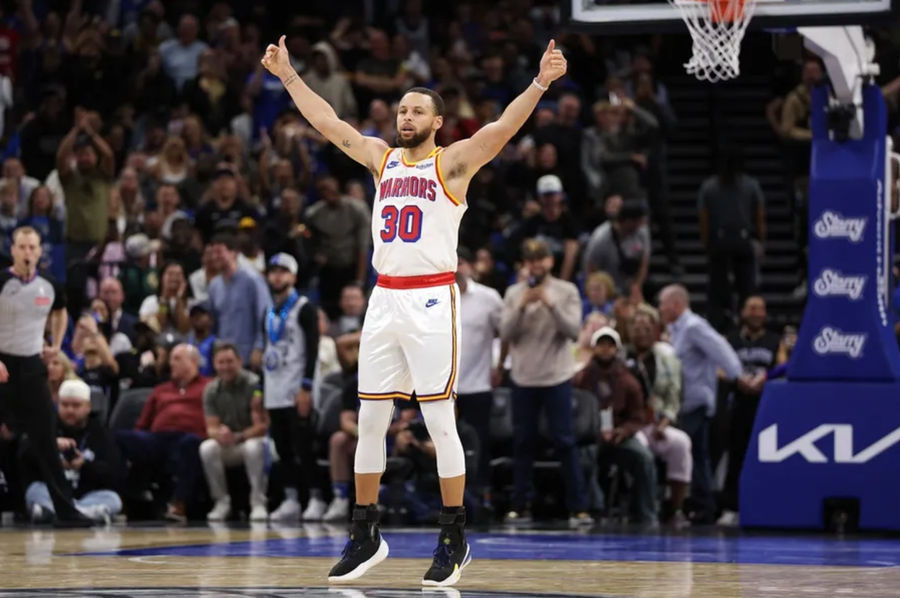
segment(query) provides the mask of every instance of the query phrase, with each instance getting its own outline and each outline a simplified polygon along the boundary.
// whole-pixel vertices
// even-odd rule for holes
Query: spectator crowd
[[[766,373],[786,360],[788,348],[766,329],[765,301],[755,293],[753,258],[765,236],[762,192],[735,155],[699,192],[702,239],[719,258],[709,276],[727,279],[732,266],[741,314],[726,340],[728,298],[716,295],[709,322],[693,311],[684,286],[652,287],[650,221],[654,221],[671,273],[681,275],[667,199],[667,139],[677,120],[655,66],[666,51],[659,38],[616,44],[579,34],[560,33],[557,3],[529,0],[427,4],[414,0],[379,3],[310,3],[302,8],[233,2],[52,2],[24,0],[0,17],[0,91],[8,87],[0,184],[0,249],[8,251],[12,230],[27,225],[42,235],[42,265],[66,286],[70,324],[63,352],[48,363],[48,382],[60,413],[59,453],[83,511],[96,519],[115,517],[224,520],[243,512],[250,520],[343,520],[349,515],[357,428],[356,361],[370,287],[372,176],[323,139],[297,112],[280,82],[258,63],[265,44],[284,32],[294,66],[311,88],[363,133],[395,142],[395,106],[405,89],[418,84],[439,91],[447,106],[437,143],[447,145],[490,123],[533,78],[542,47],[555,35],[571,69],[547,94],[522,132],[470,182],[458,266],[463,331],[458,426],[467,457],[467,505],[488,519],[497,507],[510,524],[563,513],[575,525],[590,524],[593,514],[618,512],[640,524],[704,522],[736,522],[738,474]],[[400,402],[389,433],[382,503],[400,521],[425,521],[440,507],[434,449],[415,403]],[[5,500],[34,521],[53,519],[47,491],[16,464],[17,432],[0,407],[0,478],[21,493]],[[713,473],[722,455],[711,426],[722,394],[730,396],[731,438],[723,503],[717,506]],[[535,462],[550,459],[561,484],[550,483]],[[739,216],[728,213],[733,194],[741,197]],[[737,230],[742,244],[725,247]]]

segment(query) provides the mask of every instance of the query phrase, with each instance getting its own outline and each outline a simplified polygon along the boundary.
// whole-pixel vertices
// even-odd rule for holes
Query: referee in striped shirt
[[[0,272],[0,399],[12,417],[11,426],[27,447],[27,453],[37,466],[36,477],[48,486],[59,526],[88,526],[93,524],[74,507],[70,483],[66,482],[56,440],[56,417],[49,390],[47,370],[43,361],[59,352],[67,324],[67,314],[63,289],[48,275],[36,269],[42,252],[40,234],[28,226],[14,230],[12,250],[13,266]],[[44,331],[49,315],[53,345],[44,347]]]

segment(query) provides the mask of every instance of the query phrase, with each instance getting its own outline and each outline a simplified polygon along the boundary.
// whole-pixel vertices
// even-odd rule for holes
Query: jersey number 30
[[[423,214],[420,208],[414,205],[408,205],[399,210],[396,206],[388,205],[383,208],[381,215],[384,222],[384,227],[380,232],[381,240],[386,243],[393,242],[398,236],[403,242],[410,243],[418,241],[421,236],[422,218]]]

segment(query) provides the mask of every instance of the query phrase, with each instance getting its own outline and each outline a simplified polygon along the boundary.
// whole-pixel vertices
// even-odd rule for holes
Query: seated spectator
[[[24,218],[20,220],[18,226],[30,226],[40,233],[42,244],[42,250],[41,266],[55,275],[58,279],[62,279],[65,273],[65,263],[63,254],[57,254],[56,250],[63,251],[64,245],[65,209],[63,205],[54,205],[54,200],[51,192],[47,186],[40,185],[33,190],[28,198]]]
[[[19,224],[19,219],[17,211],[18,205],[18,199],[15,188],[10,185],[0,188],[0,248],[4,253],[9,254],[12,243],[12,234]]]
[[[200,446],[200,456],[214,505],[206,518],[211,521],[224,521],[231,515],[231,499],[226,485],[225,466],[244,465],[250,485],[250,521],[265,521],[268,516],[266,504],[267,474],[265,466],[267,445],[268,415],[263,405],[259,376],[244,369],[236,347],[230,343],[220,343],[215,348],[213,359],[216,376],[204,389],[203,402],[208,437]]]
[[[340,414],[340,429],[332,434],[329,440],[328,456],[330,476],[333,494],[333,499],[322,517],[323,521],[336,521],[345,520],[349,514],[350,500],[349,491],[358,436],[358,414],[359,404],[357,382],[356,363],[353,363],[353,370],[346,375],[342,395],[342,406]]]
[[[90,308],[90,313],[97,323],[99,331],[107,341],[111,354],[116,355],[130,350],[132,346],[131,340],[124,334],[120,332],[111,333],[110,313],[106,304],[100,298],[96,298],[91,301]]]
[[[204,303],[198,303],[190,308],[189,316],[191,329],[187,342],[198,349],[199,355],[199,371],[201,375],[209,377],[214,375],[213,351],[217,338],[212,332],[213,326],[213,321],[208,304]]]
[[[116,439],[124,455],[131,465],[130,474],[138,481],[161,470],[174,473],[176,483],[173,496],[165,516],[169,521],[186,522],[186,506],[193,494],[200,468],[199,447],[206,434],[206,425],[203,412],[203,392],[209,380],[198,373],[199,354],[195,348],[186,344],[179,344],[172,350],[169,360],[171,380],[154,388],[146,403],[134,430],[120,430],[116,432]]]
[[[4,188],[11,185],[15,190],[18,200],[18,206],[17,211],[20,217],[24,217],[28,213],[33,193],[37,188],[41,186],[41,182],[35,178],[27,175],[22,161],[16,157],[8,157],[3,161],[2,172],[2,180],[0,184]]]
[[[575,349],[576,367],[581,370],[593,357],[593,347],[591,343],[594,334],[602,328],[610,325],[611,321],[608,317],[599,312],[595,312],[587,316],[582,326]]]
[[[643,392],[639,382],[629,371],[620,356],[623,349],[618,333],[608,326],[596,331],[591,341],[594,351],[594,359],[582,370],[575,385],[597,395],[601,412],[600,459],[613,458],[634,478],[631,509],[631,520],[636,523],[651,524],[657,522],[656,493],[656,472],[654,458],[649,450],[636,436],[645,425],[646,409]]]
[[[508,285],[508,275],[501,272],[497,269],[497,265],[489,248],[482,248],[477,250],[473,271],[473,278],[476,282],[495,289],[502,296],[505,292]]]
[[[566,200],[562,183],[559,177],[549,173],[538,179],[536,188],[540,203],[540,211],[524,220],[519,227],[510,237],[509,242],[514,250],[518,251],[524,239],[537,238],[547,244],[557,266],[553,272],[563,280],[571,280],[574,274],[576,259],[578,251],[578,228],[571,214],[566,207]]]
[[[162,267],[158,294],[148,295],[142,303],[138,312],[141,320],[145,321],[155,319],[161,332],[171,332],[181,334],[187,334],[190,329],[188,310],[189,291],[185,274],[182,265],[176,262],[169,262]]]
[[[118,332],[124,333],[133,344],[135,340],[135,326],[137,319],[133,314],[123,311],[125,296],[122,284],[119,280],[113,277],[107,277],[100,281],[99,298],[104,302],[109,313],[108,326],[111,337]]]
[[[51,397],[54,405],[58,405],[59,399],[59,389],[64,381],[78,378],[75,373],[73,364],[63,352],[56,352],[46,363],[48,375],[48,383],[50,387]]]
[[[590,273],[585,282],[585,297],[583,303],[583,315],[586,320],[592,313],[600,313],[606,316],[611,316],[616,295],[615,288],[615,283],[609,275],[601,271]]]
[[[173,207],[161,197],[160,191],[165,189],[166,199],[172,198],[172,192],[176,193],[174,198],[178,198],[176,186],[181,184],[193,174],[193,164],[184,141],[181,137],[172,135],[168,138],[159,154],[150,158],[147,162],[147,174],[160,185],[157,190],[156,201],[158,209],[164,209],[163,216],[167,216],[166,211],[170,213],[177,209],[177,201]]]
[[[601,225],[594,230],[585,249],[584,266],[586,275],[599,270],[608,273],[615,283],[617,294],[627,297],[634,302],[643,302],[643,287],[649,268],[651,246],[649,230],[646,224],[646,207],[643,202],[630,201],[624,204],[615,219]]]
[[[125,252],[127,260],[121,267],[119,276],[125,297],[123,306],[124,310],[130,313],[137,313],[146,296],[155,295],[159,286],[159,277],[157,268],[151,264],[151,257],[159,248],[158,241],[152,241],[145,233],[137,233],[127,238],[125,242]]]
[[[236,238],[239,251],[238,256],[239,266],[251,269],[263,274],[266,266],[265,255],[260,247],[259,230],[256,219],[249,217],[244,217],[239,221]]]
[[[197,302],[204,302],[208,301],[208,288],[209,284],[218,273],[217,263],[213,258],[213,249],[211,244],[208,244],[204,247],[201,259],[201,268],[194,271],[189,275],[189,279],[192,297]]]
[[[181,264],[185,273],[191,273],[201,267],[201,253],[195,241],[195,232],[193,226],[193,219],[184,211],[178,210],[167,219],[168,231],[165,224],[162,233],[164,242],[163,259],[168,262],[177,262]]]
[[[127,352],[116,356],[119,367],[120,387],[125,388],[141,388],[152,387],[164,381],[168,375],[166,362],[161,348],[156,342],[159,331],[154,328],[155,322],[139,322],[135,326],[135,341],[131,350]]]
[[[78,378],[64,381],[59,390],[59,424],[57,430],[57,442],[66,478],[71,484],[76,506],[87,517],[99,521],[108,521],[122,511],[122,502],[117,492],[122,479],[123,469],[118,449],[105,426],[96,418],[91,417],[90,388]],[[54,507],[46,483],[35,480],[28,485],[25,495],[26,506],[32,521],[41,522],[55,517]]]
[[[120,235],[136,232],[143,225],[146,202],[140,184],[139,175],[135,167],[127,166],[120,173],[118,181],[110,190],[110,204],[111,208],[110,219],[115,221],[117,230]]]
[[[660,335],[660,325],[658,313],[651,306],[641,305],[630,320],[631,344],[628,356],[630,369],[641,384],[646,397],[650,421],[641,431],[638,439],[646,443],[653,454],[665,463],[670,500],[673,511],[671,522],[678,527],[688,522],[682,510],[691,481],[692,461],[690,437],[683,431],[675,427],[681,406],[681,365],[671,345],[659,341]]]
[[[321,389],[323,379],[333,374],[341,372],[341,368],[337,353],[337,348],[335,339],[328,335],[330,324],[324,310],[318,308],[318,319],[319,341],[317,360],[312,393],[313,406],[317,408],[321,405]]]
[[[341,292],[339,305],[340,313],[332,325],[331,324],[330,335],[334,337],[338,337],[344,334],[361,330],[364,317],[367,305],[366,299],[362,285],[358,283],[352,283],[345,286]]]
[[[228,163],[222,163],[217,166],[211,185],[209,199],[197,211],[195,225],[203,237],[204,242],[209,242],[215,232],[220,222],[231,222],[234,227],[245,217],[257,217],[256,211],[239,196],[239,187],[235,171]]]

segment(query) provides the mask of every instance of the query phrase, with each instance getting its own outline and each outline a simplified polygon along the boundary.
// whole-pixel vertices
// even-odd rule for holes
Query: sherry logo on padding
[[[848,239],[853,243],[857,243],[862,240],[867,221],[866,218],[844,218],[841,214],[831,211],[825,211],[818,220],[813,224],[814,235],[821,239],[838,238],[844,238]]]
[[[813,342],[813,348],[816,353],[820,355],[839,354],[845,354],[854,359],[859,358],[861,355],[867,338],[867,334],[849,334],[828,326],[826,326],[819,333]]]
[[[438,304],[439,300],[436,298],[430,298],[426,303],[425,307],[428,308],[432,307]]]

